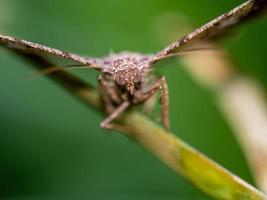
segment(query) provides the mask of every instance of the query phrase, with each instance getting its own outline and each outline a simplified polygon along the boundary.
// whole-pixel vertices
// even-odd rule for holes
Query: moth
[[[224,14],[216,18],[178,40],[169,45],[162,50],[156,53],[148,55],[144,55],[139,53],[127,52],[123,52],[116,54],[112,54],[102,58],[97,58],[85,57],[39,44],[24,40],[18,39],[4,35],[0,35],[0,44],[8,48],[21,52],[41,56],[50,55],[62,58],[76,63],[78,67],[98,70],[100,73],[98,80],[99,84],[99,92],[102,98],[103,104],[108,116],[101,123],[102,128],[123,130],[123,126],[113,122],[119,115],[133,105],[142,104],[155,95],[156,92],[160,91],[161,118],[163,126],[168,132],[170,128],[169,119],[169,108],[168,86],[165,77],[157,77],[152,83],[148,81],[149,74],[152,73],[154,64],[159,61],[170,57],[179,55],[183,52],[188,52],[196,50],[199,43],[207,40],[211,40],[219,37],[235,26],[244,22],[253,17],[262,13],[267,8],[267,0],[249,0],[244,3]],[[52,67],[44,73],[50,73],[59,70],[64,68]]]

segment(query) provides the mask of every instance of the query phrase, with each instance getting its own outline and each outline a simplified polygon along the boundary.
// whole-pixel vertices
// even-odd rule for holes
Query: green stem
[[[257,200],[266,199],[266,196],[258,190],[228,171],[187,144],[177,137],[172,134],[169,134],[164,130],[139,113],[134,112],[125,115],[123,119],[125,124],[130,128],[130,136],[137,142],[157,157],[178,174],[182,176],[205,193],[217,199],[238,200],[244,199],[248,200],[253,199]]]

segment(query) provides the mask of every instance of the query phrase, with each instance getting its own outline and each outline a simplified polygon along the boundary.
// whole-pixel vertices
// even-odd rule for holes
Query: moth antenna
[[[73,70],[80,69],[91,68],[86,65],[80,64],[76,64],[78,65],[73,65],[57,66],[52,66],[42,70],[35,72],[33,72],[30,76],[30,78],[34,78],[42,76],[45,76],[55,72],[67,70]]]
[[[205,47],[201,47],[189,48],[176,53],[170,54],[164,58],[168,58],[176,56],[188,55],[197,53],[206,52],[213,51],[211,52],[217,51],[218,53],[222,53],[221,52],[220,48],[213,46],[209,46]],[[153,57],[152,59],[150,59],[146,61],[139,64],[139,66],[146,65],[146,64],[150,64],[154,63]],[[223,52],[222,55],[224,55]],[[151,65],[150,66],[151,68]]]
[[[197,53],[208,52],[210,51],[215,52],[215,51],[219,53],[221,52],[221,49],[217,47],[213,46],[210,46],[206,47],[201,47],[191,48],[183,50],[180,52],[173,54],[169,55],[172,56],[177,56],[191,54]]]

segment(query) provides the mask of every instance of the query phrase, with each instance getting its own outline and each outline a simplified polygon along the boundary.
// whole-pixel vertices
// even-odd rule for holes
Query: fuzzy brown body
[[[149,58],[149,56],[145,56],[141,54],[134,53],[128,52],[124,52],[117,54],[112,54],[104,59],[103,65],[106,65],[104,73],[99,75],[99,82],[105,89],[105,93],[107,93],[111,100],[113,105],[118,105],[124,101],[128,101],[132,104],[137,104],[142,102],[139,97],[147,86],[148,81],[150,77],[148,73],[151,73],[151,69],[148,64],[144,64]]]
[[[150,56],[146,56],[141,54],[126,52],[117,54],[113,54],[105,58],[104,59],[102,65],[106,65],[104,73],[100,74],[98,79],[99,83],[99,91],[101,95],[106,111],[111,116],[107,118],[101,123],[101,127],[107,128],[111,128],[122,129],[119,125],[109,123],[114,119],[123,111],[131,105],[135,105],[140,104],[144,102],[150,98],[158,91],[162,91],[160,97],[162,105],[164,105],[164,110],[162,116],[167,119],[163,121],[164,127],[169,130],[168,113],[168,101],[167,84],[164,77],[159,78],[158,80],[154,80],[150,86],[151,78],[152,78],[150,65],[146,63],[149,60]]]

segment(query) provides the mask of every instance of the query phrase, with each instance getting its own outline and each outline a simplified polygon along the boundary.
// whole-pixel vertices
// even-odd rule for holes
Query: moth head
[[[115,71],[114,72],[114,79],[118,85],[119,85],[126,88],[127,91],[132,95],[134,95],[136,89],[139,87],[142,80],[142,71],[143,70],[139,69],[138,64],[135,63],[130,61],[123,61],[117,66]]]

